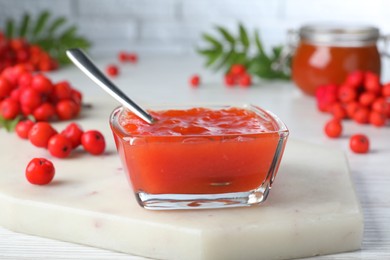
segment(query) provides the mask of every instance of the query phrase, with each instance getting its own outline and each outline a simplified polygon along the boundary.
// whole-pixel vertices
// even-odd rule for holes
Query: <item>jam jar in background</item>
[[[380,75],[381,69],[381,56],[378,49],[378,41],[382,38],[384,43],[387,43],[386,38],[381,36],[378,28],[371,26],[360,26],[350,25],[346,26],[319,24],[303,25],[298,31],[290,31],[288,36],[295,35],[296,44],[293,44],[295,50],[292,50],[292,78],[295,83],[305,94],[314,95],[317,87],[321,85],[332,83],[341,84],[349,72],[358,70],[371,71]]]

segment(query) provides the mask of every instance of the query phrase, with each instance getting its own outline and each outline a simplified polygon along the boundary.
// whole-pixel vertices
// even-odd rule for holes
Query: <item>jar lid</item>
[[[299,35],[301,39],[314,43],[319,44],[330,44],[340,46],[362,46],[371,44],[376,43],[380,35],[378,28],[372,26],[352,25],[341,25],[319,24],[309,24],[301,27],[299,31]]]

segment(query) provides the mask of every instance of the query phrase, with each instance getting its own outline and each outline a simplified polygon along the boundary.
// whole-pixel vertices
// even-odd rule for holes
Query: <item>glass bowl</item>
[[[121,160],[138,202],[144,208],[157,210],[172,209],[194,209],[248,206],[259,204],[265,201],[276,175],[284,150],[289,132],[284,123],[272,113],[253,105],[244,104],[237,106],[216,105],[188,106],[162,106],[150,107],[149,111],[157,120],[157,124],[149,125],[121,106],[115,109],[110,116],[110,124]]]

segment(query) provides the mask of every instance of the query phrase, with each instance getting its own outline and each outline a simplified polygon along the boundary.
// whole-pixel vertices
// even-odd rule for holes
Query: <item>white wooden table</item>
[[[157,57],[141,57],[138,65],[126,64],[120,65],[121,75],[114,80],[118,85],[136,101],[142,104],[159,103],[198,103],[202,102],[235,103],[252,103],[268,109],[279,115],[289,128],[291,133],[290,137],[343,150],[349,160],[353,181],[364,212],[365,224],[364,238],[361,251],[310,258],[310,259],[390,259],[390,123],[387,127],[381,128],[358,125],[352,122],[345,122],[343,136],[339,139],[335,140],[327,138],[323,133],[323,126],[329,115],[319,113],[316,109],[314,99],[303,95],[291,82],[258,82],[249,89],[243,89],[238,87],[229,89],[223,85],[221,74],[212,74],[202,68],[202,61],[197,58],[159,56]],[[127,255],[79,245],[16,233],[0,227],[0,259],[142,259],[146,258]],[[71,66],[50,74],[54,81],[66,79],[83,92],[87,102],[88,98],[106,95],[75,68]],[[368,135],[371,141],[371,153],[364,155],[356,155],[349,151],[348,144],[348,137],[353,134],[362,132]],[[188,84],[189,77],[195,73],[199,73],[202,78],[202,85],[197,89],[192,89]],[[109,63],[117,63],[115,57],[98,59],[98,63],[102,68]]]

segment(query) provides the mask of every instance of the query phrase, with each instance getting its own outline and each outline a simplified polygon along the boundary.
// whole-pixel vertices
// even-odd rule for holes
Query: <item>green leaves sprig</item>
[[[4,119],[1,115],[0,118],[0,127],[4,127],[5,128],[7,132],[13,132],[18,122],[20,121],[21,117],[22,116],[18,116],[14,119],[10,120]]]
[[[273,47],[271,53],[267,54],[264,49],[263,44],[259,35],[258,30],[254,30],[253,39],[250,38],[248,33],[244,26],[240,23],[238,27],[239,31],[237,36],[233,34],[226,29],[220,26],[216,26],[216,29],[219,35],[214,37],[207,33],[202,34],[203,40],[209,45],[206,49],[197,49],[198,53],[206,58],[205,66],[210,67],[217,71],[221,69],[229,70],[233,64],[241,64],[245,66],[250,74],[257,76],[264,79],[290,79],[290,74],[288,71],[280,69],[276,65],[280,62],[286,62],[285,66],[289,67],[290,60],[283,61],[282,53],[283,47],[281,46],[277,46]]]
[[[47,11],[43,11],[34,19],[27,13],[23,15],[22,19],[18,22],[12,19],[7,19],[5,33],[8,38],[20,37],[26,39],[33,44],[37,44],[46,51],[61,64],[67,64],[71,62],[66,55],[65,50],[71,48],[79,48],[88,49],[92,44],[85,38],[77,34],[77,27],[72,25],[70,26],[66,25],[67,21],[65,17],[59,17],[55,18]]]

